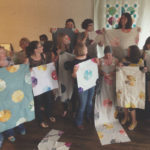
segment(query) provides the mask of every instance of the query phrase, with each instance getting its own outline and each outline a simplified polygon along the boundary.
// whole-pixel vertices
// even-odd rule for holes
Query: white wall
[[[48,35],[51,40],[51,36],[49,32],[49,28],[52,27],[64,27],[65,20],[69,18],[73,18],[75,21],[76,25],[78,29],[82,29],[80,27],[82,21],[87,18],[93,18],[93,0],[1,0],[0,9],[0,43],[12,43],[15,49],[16,50],[20,49],[18,45],[19,45],[19,40],[23,37],[27,37],[31,40],[38,40],[39,35],[44,33]]]

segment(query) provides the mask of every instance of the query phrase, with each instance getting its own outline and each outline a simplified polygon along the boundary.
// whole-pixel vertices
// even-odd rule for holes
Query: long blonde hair
[[[68,34],[63,33],[59,33],[57,36],[57,49],[61,49],[63,51],[69,50],[69,46],[71,46],[69,44],[67,45],[63,43],[63,41],[64,37]]]

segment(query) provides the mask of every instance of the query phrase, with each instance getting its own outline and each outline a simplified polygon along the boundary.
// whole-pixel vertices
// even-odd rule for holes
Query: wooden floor
[[[53,124],[54,123],[49,123],[50,127],[49,129],[43,129],[38,126],[35,120],[31,122],[25,124],[26,130],[27,130],[27,134],[23,136],[19,135],[16,134],[16,142],[13,144],[11,143],[7,140],[5,140],[3,146],[0,150],[37,150],[37,146],[38,144],[41,140],[48,132],[48,131],[52,129],[56,129],[64,131],[64,133],[62,137],[61,137],[59,141],[70,142],[72,143],[70,150],[150,150],[150,117],[149,115],[149,119],[145,119],[145,113],[139,112],[138,115],[139,121],[138,126],[135,131],[128,131],[126,126],[124,126],[131,140],[132,141],[128,143],[114,144],[103,146],[101,146],[100,142],[96,133],[95,128],[91,125],[86,124],[86,129],[83,131],[79,131],[75,126],[73,122],[68,118],[65,119],[59,116],[62,112],[61,106],[59,106],[55,111],[57,115],[56,118],[57,118],[57,122]]]

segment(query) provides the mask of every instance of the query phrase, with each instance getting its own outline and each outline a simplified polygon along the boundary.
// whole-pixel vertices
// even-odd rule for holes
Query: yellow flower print
[[[139,97],[141,100],[145,100],[145,94],[142,90],[139,95]]]
[[[6,67],[6,70],[10,72],[11,73],[17,72],[19,70],[20,66],[19,65],[16,65],[12,66]]]
[[[40,70],[44,70],[43,71],[47,70],[47,66],[46,65],[42,65],[37,67],[39,71]]]
[[[134,105],[131,101],[130,103],[126,104],[125,107],[126,108],[136,108],[135,103]]]
[[[20,100],[21,102],[24,97],[24,93],[20,90],[15,91],[12,95],[12,100],[16,103],[20,102]]]
[[[119,89],[117,92],[117,99],[120,99],[120,97],[122,93],[121,89],[120,91]]]
[[[0,79],[0,92],[4,90],[6,88],[6,84],[5,81]]]
[[[136,108],[135,104],[131,103],[131,108]]]
[[[101,139],[105,136],[99,131],[97,132],[99,139]]]
[[[112,129],[113,127],[113,125],[111,124],[105,124],[107,123],[103,124],[103,126],[107,129]]]
[[[127,75],[127,80],[125,81],[128,85],[133,86],[135,86],[135,81],[136,81],[135,77],[131,75]]]
[[[3,110],[1,111],[0,112],[0,122],[7,122],[11,117],[11,112],[8,110]]]
[[[130,108],[131,104],[130,106],[130,103],[126,103],[128,104],[125,104],[125,108]]]

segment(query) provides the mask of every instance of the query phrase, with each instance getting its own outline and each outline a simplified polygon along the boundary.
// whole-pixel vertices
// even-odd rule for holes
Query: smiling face
[[[66,45],[70,44],[70,39],[68,35],[65,35],[63,39],[63,43]]]
[[[124,29],[128,21],[128,19],[123,15],[121,18],[121,24]]]
[[[43,51],[43,47],[39,42],[36,49],[35,48],[35,53],[37,53],[41,54]]]
[[[71,29],[76,27],[74,26],[73,22],[69,21],[71,22],[67,22],[66,24],[66,28],[71,28]]]
[[[86,30],[90,32],[92,32],[94,29],[94,25],[95,24],[91,23],[89,24],[88,25],[88,26]]]
[[[107,59],[111,59],[112,57],[112,53],[106,53],[105,56]]]

